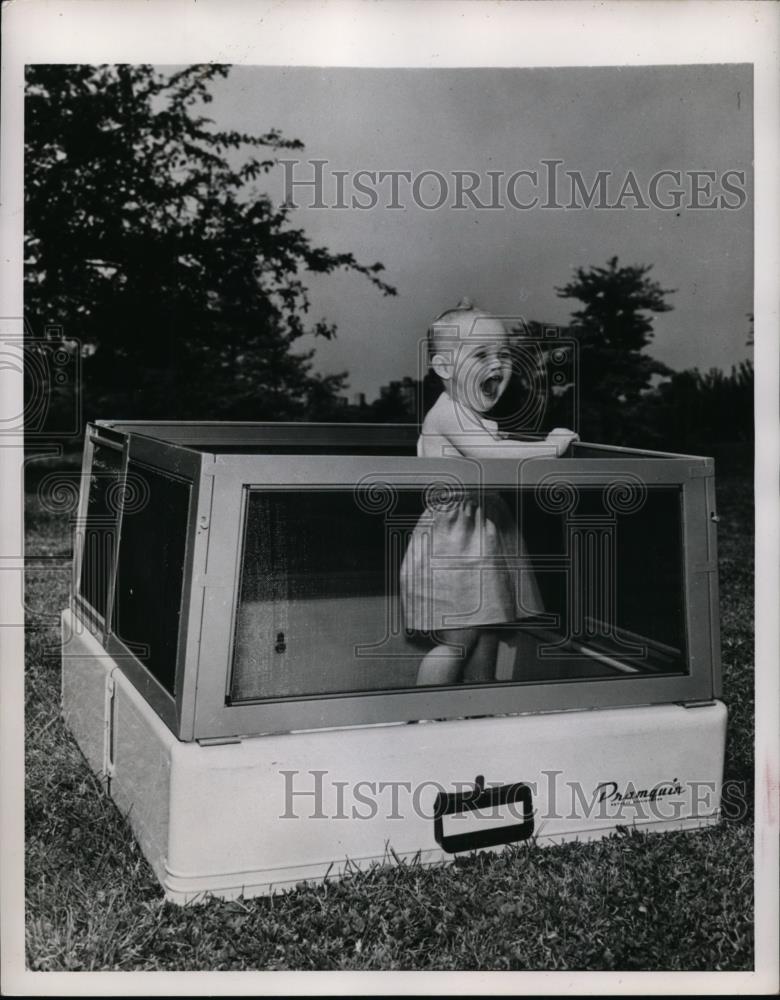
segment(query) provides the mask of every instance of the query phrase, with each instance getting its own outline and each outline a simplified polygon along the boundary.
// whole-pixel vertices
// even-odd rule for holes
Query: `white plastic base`
[[[90,634],[63,613],[63,714],[93,770],[105,777],[110,794],[127,818],[170,900],[181,904],[209,894],[225,898],[263,894],[357,866],[415,858],[426,864],[445,860],[485,844],[489,850],[532,837],[541,844],[599,838],[623,826],[656,831],[699,827],[718,822],[727,710],[719,701],[690,708],[669,705],[323,730],[248,738],[236,743],[205,745],[178,741]]]

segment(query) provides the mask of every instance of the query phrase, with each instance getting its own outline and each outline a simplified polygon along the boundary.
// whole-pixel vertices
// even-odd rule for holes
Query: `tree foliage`
[[[260,136],[218,129],[202,112],[211,99],[209,83],[229,73],[223,65],[194,65],[166,75],[147,65],[38,65],[28,67],[25,114],[25,314],[35,330],[54,323],[83,345],[87,416],[287,418],[328,411],[346,376],[321,377],[312,372],[312,351],[298,352],[296,342],[307,332],[330,339],[336,328],[322,320],[306,323],[310,304],[304,280],[306,273],[330,274],[341,269],[364,276],[386,295],[395,292],[382,278],[383,265],[359,263],[351,253],[335,253],[311,243],[283,206],[278,207],[255,186],[274,165],[278,151],[302,147],[273,128]]]
[[[643,265],[620,266],[617,257],[612,257],[604,267],[576,268],[574,279],[556,291],[559,297],[578,300],[583,306],[573,313],[569,331],[578,341],[581,436],[590,440],[630,444],[636,411],[643,394],[652,386],[653,376],[668,376],[672,370],[644,352],[653,337],[652,317],[648,314],[665,312],[673,309],[664,298],[674,290],[665,289],[647,276],[652,267]]]
[[[670,378],[644,397],[640,409],[641,436],[640,443],[665,449],[711,454],[725,444],[733,446],[749,461],[752,456],[750,446],[753,436],[754,369],[751,361],[746,360],[731,368],[730,374],[715,368],[703,373],[696,368],[673,373]]]

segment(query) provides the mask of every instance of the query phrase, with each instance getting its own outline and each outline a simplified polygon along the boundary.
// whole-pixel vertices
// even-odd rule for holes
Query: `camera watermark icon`
[[[417,417],[421,424],[425,415],[424,381],[430,368],[454,401],[459,434],[475,436],[484,433],[484,428],[468,416],[475,413],[497,425],[500,436],[519,436],[523,439],[538,440],[554,426],[564,426],[576,433],[580,422],[580,365],[579,342],[562,327],[537,322],[520,315],[476,314],[457,315],[434,322],[426,336],[418,341],[418,380]]]
[[[72,634],[77,635],[87,631],[106,632],[113,621],[118,621],[119,595],[114,595],[112,586],[117,563],[119,522],[122,517],[129,518],[145,510],[150,500],[150,486],[144,474],[136,471],[122,472],[121,462],[114,468],[103,458],[93,461],[90,473],[86,475],[79,470],[67,468],[43,473],[32,496],[35,507],[40,515],[68,518],[72,551],[62,556],[28,555],[24,562],[24,591],[19,603],[24,607],[24,626],[29,630],[51,630],[59,627],[59,609],[65,607],[77,607],[78,613],[69,620]],[[127,642],[127,648],[140,657],[149,655],[147,644]],[[62,636],[65,649],[62,655],[67,659],[70,634]],[[59,639],[56,646],[43,646],[44,652],[59,651]],[[20,582],[22,578],[20,561],[19,566]]]
[[[20,378],[24,387],[21,404],[6,406],[0,413],[0,437],[24,434],[26,441],[43,438],[47,440],[78,439],[82,431],[82,344],[77,340],[65,336],[62,326],[52,325],[45,327],[43,336],[36,336],[28,322],[17,318],[0,318],[0,375],[5,379]],[[10,392],[5,395],[6,400],[14,398]]]

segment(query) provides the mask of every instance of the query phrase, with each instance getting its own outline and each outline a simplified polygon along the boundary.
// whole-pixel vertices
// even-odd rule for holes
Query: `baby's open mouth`
[[[492,398],[498,393],[502,381],[501,374],[493,374],[482,381],[482,391],[487,397]]]

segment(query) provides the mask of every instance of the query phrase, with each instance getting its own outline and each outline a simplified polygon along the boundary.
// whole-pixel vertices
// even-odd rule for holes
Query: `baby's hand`
[[[571,430],[564,428],[555,428],[547,436],[547,442],[555,445],[557,455],[560,456],[568,449],[572,442],[579,440],[579,435]]]

